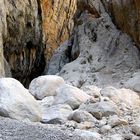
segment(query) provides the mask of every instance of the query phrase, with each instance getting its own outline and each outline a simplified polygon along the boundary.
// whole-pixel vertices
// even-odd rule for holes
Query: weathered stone
[[[73,111],[69,105],[65,104],[57,104],[59,105],[54,105],[49,107],[43,108],[43,113],[42,122],[44,123],[48,123],[46,122],[51,121],[55,119],[66,120],[67,120],[68,117],[72,112]]]
[[[132,126],[132,130],[136,135],[140,136],[140,118],[138,118]]]
[[[48,107],[49,107],[53,104],[54,100],[54,96],[50,96],[48,97],[43,98],[45,99],[39,100],[38,101],[38,102],[41,106],[45,108]]]
[[[105,125],[100,129],[102,130],[100,130],[102,134],[104,134],[111,130],[111,126],[109,125]]]
[[[13,77],[14,77],[19,80],[25,85],[27,86],[31,80],[35,77],[39,75],[43,72],[45,63],[44,61],[43,52],[43,44],[44,42],[42,36],[41,17],[39,9],[40,5],[38,5],[37,0],[26,0],[22,1],[8,0],[1,0],[0,5],[0,18],[1,16],[0,23],[0,52],[4,51],[4,55],[10,67]],[[1,59],[1,65],[3,65],[3,61],[4,59],[5,58]]]
[[[55,119],[51,119],[48,121],[44,121],[43,119],[42,123],[49,124],[56,124],[54,125],[59,124],[61,125],[65,123],[65,120],[64,120],[60,118],[53,118]]]
[[[45,71],[45,73],[50,75],[54,74],[52,75],[59,73],[63,66],[70,61],[69,55],[70,48],[68,48],[68,41],[66,41],[62,44],[61,45],[61,46],[57,48],[53,54],[52,58],[50,60],[48,67]]]
[[[140,6],[140,1],[138,1],[132,0],[134,1],[128,0],[119,0],[111,1],[113,0],[106,1],[108,0],[103,0],[104,5],[106,8],[106,9],[110,14],[114,22],[119,28],[120,29],[125,32],[129,34],[134,39],[138,46],[140,46],[140,29],[139,31],[140,25],[140,12],[139,14]]]
[[[119,134],[115,134],[111,136],[110,135],[109,140],[123,140],[123,137]]]
[[[104,87],[101,91],[101,95],[104,97],[107,97],[111,100],[117,104],[120,104],[121,106],[122,103],[126,105],[126,107],[130,107],[137,108],[140,106],[140,99],[137,93],[132,91],[133,90],[125,89],[126,88],[117,89],[113,87],[106,87],[105,89]],[[125,106],[123,108],[123,104],[122,107],[123,109]]]
[[[89,85],[82,87],[83,91],[85,91],[87,94],[96,98],[99,98],[101,96],[100,91],[101,89],[96,86],[92,85],[91,86]]]
[[[77,130],[79,129],[75,130],[75,133],[81,137],[81,140],[95,140],[93,139],[101,140],[101,135],[100,134],[96,132],[92,132],[84,130]]]
[[[110,116],[109,121],[108,119],[108,124],[112,126],[110,127],[115,127],[121,125],[128,125],[128,124],[127,120],[117,117],[119,116],[113,115],[115,116]]]
[[[133,78],[131,78],[125,83],[125,87],[135,91],[138,92],[140,92],[140,72],[139,71],[135,73],[134,73],[132,77]]]
[[[60,76],[51,75],[47,75],[45,76],[41,76],[37,78],[36,78],[30,83],[29,87],[29,91],[32,95],[38,99],[42,99],[48,96],[53,96],[57,94],[56,91],[56,89],[63,85],[65,83],[63,79],[64,78],[58,77]]]
[[[81,123],[77,125],[77,129],[83,130],[87,130],[91,129],[96,125],[92,122],[90,122],[84,121],[86,122],[81,122]]]
[[[74,87],[66,84],[62,86],[56,90],[56,96],[53,104],[67,104],[71,106],[73,108],[71,109],[75,109],[78,108],[81,104],[85,102],[92,97],[90,96],[81,90],[75,87]]]
[[[104,6],[100,0],[87,0],[89,1],[79,0],[88,4],[91,10],[92,7],[94,12],[90,12],[89,10],[83,11],[80,6],[75,15],[76,17],[75,25],[72,36],[73,40],[71,44],[71,54],[72,62],[65,65],[62,69],[59,74],[69,83],[80,88],[86,85],[96,85],[99,87],[113,86],[122,87],[124,83],[127,79],[131,77],[132,73],[139,67],[139,52],[132,40],[129,36],[122,32],[117,29],[113,23],[111,18],[105,10]],[[96,16],[97,11],[99,13],[99,17]],[[84,9],[84,4],[83,7]]]
[[[104,116],[107,116],[105,117],[112,115],[119,114],[119,110],[117,106],[117,104],[116,106],[113,102],[109,102],[101,101],[103,102],[99,102],[94,104],[84,104],[80,106],[81,111],[82,110],[85,110],[93,115],[95,118],[100,119]]]
[[[70,119],[75,121],[79,123],[87,121],[88,122],[96,122],[96,119],[89,113],[85,111],[79,110],[77,110],[73,112],[70,116],[71,116]]]
[[[48,63],[53,54],[55,49],[62,43],[69,38],[70,35],[72,31],[74,24],[73,18],[76,10],[77,8],[76,1],[78,0],[67,0],[63,1],[55,0],[42,0],[41,3],[42,11],[43,23],[43,27],[45,35],[46,41],[46,47],[45,52],[46,62]],[[47,66],[46,67],[47,69]]]
[[[77,128],[77,123],[74,121],[67,121],[65,124],[66,127],[71,128],[75,128],[73,129]]]
[[[34,98],[28,91],[28,90],[23,87],[21,83],[14,79],[10,78],[0,78],[0,115],[8,117],[19,120],[24,120],[37,121],[41,121],[42,119],[42,115],[41,108],[37,102]]]

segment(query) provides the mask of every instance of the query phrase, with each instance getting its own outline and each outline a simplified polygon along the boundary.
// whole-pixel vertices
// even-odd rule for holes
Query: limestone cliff
[[[48,63],[51,57],[54,52],[55,49],[62,43],[69,38],[70,35],[73,28],[74,23],[73,20],[74,15],[76,10],[77,5],[76,4],[76,0],[43,0],[41,1],[42,13],[43,23],[43,27],[45,34],[46,46],[45,53],[44,51],[46,58],[46,62]]]
[[[97,0],[77,0],[77,9],[75,15],[75,25],[71,36],[67,44],[66,44],[60,49],[55,52],[60,53],[62,57],[58,59],[57,58],[55,53],[50,63],[49,68],[49,74],[54,74],[54,70],[58,73],[60,69],[60,74],[67,82],[79,87],[86,85],[90,85],[107,86],[111,85],[119,87],[122,87],[125,81],[131,77],[131,76],[140,66],[139,52],[130,36],[124,33],[125,29],[123,30],[118,30],[114,21],[112,20],[113,16],[110,16],[109,12],[105,7],[103,1]],[[60,64],[66,60],[66,57],[69,57],[70,63],[68,63],[62,68]],[[68,55],[60,50],[67,50],[62,48],[70,48],[69,55]],[[60,67],[63,69],[61,71]],[[135,16],[134,19],[135,21]]]
[[[119,29],[127,33],[132,37],[139,47],[140,47],[140,1],[138,0],[102,0],[104,5],[109,13],[111,15],[112,19]]]
[[[43,49],[42,29],[41,24],[41,14],[39,10],[39,6],[36,0],[26,0],[22,1],[16,0],[1,0],[0,3],[0,29],[2,29],[0,38],[0,46],[1,50],[3,48],[5,58],[10,66],[13,77],[17,78],[19,80],[24,84],[28,84],[32,78],[33,79],[36,76],[41,74],[44,66]],[[6,72],[7,68],[5,68]]]

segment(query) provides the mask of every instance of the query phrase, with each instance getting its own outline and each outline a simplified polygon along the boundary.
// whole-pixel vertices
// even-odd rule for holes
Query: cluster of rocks
[[[6,117],[12,118],[12,119],[43,123],[46,126],[51,125],[56,128],[63,130],[68,130],[75,134],[79,136],[84,140],[103,139],[120,140],[127,139],[138,140],[140,135],[140,120],[139,116],[140,112],[140,99],[138,93],[126,88],[118,89],[111,87],[106,87],[102,89],[92,85],[84,86],[80,89],[67,84],[65,82],[61,77],[53,75],[49,75],[45,76],[41,76],[35,79],[31,82],[28,90],[24,88],[22,84],[16,80],[12,78],[0,78],[0,115]]]

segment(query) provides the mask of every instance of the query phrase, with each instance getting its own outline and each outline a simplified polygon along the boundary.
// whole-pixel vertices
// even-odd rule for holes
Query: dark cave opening
[[[16,50],[11,50],[7,51],[10,45],[9,43],[4,43],[4,54],[5,58],[8,63],[9,66],[11,70],[11,73],[12,77],[18,80],[27,88],[32,80],[37,77],[41,75],[44,71],[46,63],[45,62],[44,52],[43,48],[43,43],[39,43],[42,45],[38,46],[35,45],[31,42],[33,41],[28,41],[25,47],[22,47],[22,49]],[[5,75],[8,76],[10,75]],[[5,69],[7,69],[6,67]]]

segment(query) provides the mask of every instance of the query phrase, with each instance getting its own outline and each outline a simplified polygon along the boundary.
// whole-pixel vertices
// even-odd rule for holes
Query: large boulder
[[[3,116],[8,117],[19,120],[25,120],[36,121],[40,121],[42,116],[41,111],[41,109],[39,105],[32,95],[28,92],[28,90],[24,88],[22,84],[16,80],[12,78],[0,78],[0,115]]]
[[[79,109],[82,110],[84,110],[92,114],[95,118],[100,119],[104,116],[107,117],[113,115],[119,114],[119,110],[116,104],[110,101],[102,101],[100,102],[88,104],[82,104]]]
[[[63,79],[63,78],[60,77],[55,75],[48,75],[44,76],[41,76],[37,78],[36,78],[31,82],[29,87],[29,91],[34,97],[38,99],[42,99],[48,96],[52,96],[56,95],[56,94],[55,90],[65,83]]]
[[[56,92],[57,96],[55,97],[54,104],[67,104],[71,106],[73,108],[71,109],[75,109],[78,108],[81,104],[85,102],[92,97],[90,96],[83,91],[75,87],[74,87],[66,84],[62,86],[56,90]]]
[[[136,108],[140,106],[140,99],[137,93],[129,89],[121,88],[122,89],[117,89],[113,87],[105,87],[107,88],[103,88],[100,92],[103,97],[107,97],[113,101],[114,102],[118,104],[122,104],[122,103],[126,105],[128,107]],[[124,105],[123,106],[124,108]]]
[[[54,105],[47,108],[48,107],[44,108],[43,109],[43,117],[42,122],[45,123],[46,123],[55,119],[63,120],[67,120],[68,117],[72,112],[73,111],[69,105],[65,104],[57,104],[59,105]]]

